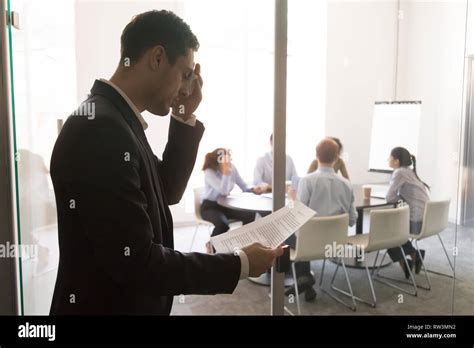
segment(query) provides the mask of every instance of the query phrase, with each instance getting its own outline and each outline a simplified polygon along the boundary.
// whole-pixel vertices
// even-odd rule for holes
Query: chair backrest
[[[441,232],[447,228],[448,224],[449,215],[450,199],[449,200],[435,201],[427,201],[425,206],[424,215],[421,232],[420,231],[419,239],[426,238],[432,236]]]
[[[401,246],[409,240],[409,205],[404,205],[406,206],[396,208],[372,210],[370,213],[370,229],[368,245],[365,250],[366,252]]]
[[[193,188],[194,198],[194,205],[195,217],[199,220],[203,220],[200,212],[201,202],[201,196],[204,189],[204,187]]]
[[[341,214],[341,215],[322,217],[315,217],[311,219],[297,231],[297,238],[295,254],[295,261],[308,261],[326,258],[326,251],[334,246],[344,246],[347,238],[349,218],[348,214]]]

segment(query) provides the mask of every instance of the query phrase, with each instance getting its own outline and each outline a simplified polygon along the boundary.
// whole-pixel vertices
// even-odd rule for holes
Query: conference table
[[[262,215],[266,215],[272,212],[272,198],[271,194],[266,194],[258,195],[246,192],[247,193],[233,194],[221,197],[218,200],[218,204],[228,208],[242,211],[259,213]],[[353,185],[354,195],[354,202],[358,215],[356,226],[356,234],[363,234],[363,223],[364,211],[376,208],[393,206],[393,203],[387,203],[385,199],[377,197],[364,198],[363,185]]]
[[[218,204],[224,207],[242,211],[258,213],[263,216],[272,212],[273,202],[271,193],[267,194],[257,195],[252,193],[244,192],[246,193],[234,194],[218,198]],[[380,197],[372,197],[368,198],[364,197],[363,185],[353,185],[354,195],[354,202],[358,215],[356,226],[356,234],[362,234],[364,231],[364,212],[373,209],[387,207],[392,207],[394,203],[387,203],[386,200]],[[356,259],[347,261],[346,266],[350,267],[361,268],[365,267],[365,261],[372,265],[373,263],[373,258],[369,253],[366,257],[364,263]],[[269,273],[267,273],[257,278],[249,278],[249,280],[262,285],[269,285],[271,282]],[[291,274],[287,273],[285,279],[285,286],[291,286],[293,282]],[[386,266],[392,262],[388,258],[382,266]]]

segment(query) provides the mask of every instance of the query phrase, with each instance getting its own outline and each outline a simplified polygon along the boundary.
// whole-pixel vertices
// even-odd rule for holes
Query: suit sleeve
[[[84,250],[108,279],[124,291],[143,292],[155,296],[185,294],[204,294],[231,293],[237,284],[240,272],[240,257],[231,254],[211,255],[196,253],[184,254],[153,242],[153,230],[147,210],[148,202],[140,181],[140,168],[142,161],[137,146],[131,135],[122,127],[97,120],[90,123],[86,138],[81,143],[81,147],[70,151],[68,156],[72,159],[62,167],[61,180],[65,181],[71,198],[74,202],[74,208],[69,214],[76,214],[76,221],[81,224],[90,245],[89,250]],[[173,183],[181,186],[168,192],[178,197],[182,193],[191,165],[186,165],[185,172],[175,183],[168,175],[168,184]],[[168,157],[173,150],[180,154],[187,144],[180,145],[175,139],[168,146]],[[177,168],[177,163],[168,162],[167,171]],[[187,160],[193,160],[192,156],[186,156]]]
[[[192,127],[176,120],[171,116],[168,137],[168,141],[162,156],[162,161],[155,156],[155,160],[159,174],[163,182],[164,192],[170,205],[179,203],[184,193],[190,176],[193,170],[195,164],[199,143],[202,137],[204,130],[204,126],[200,121],[196,120],[196,125]]]

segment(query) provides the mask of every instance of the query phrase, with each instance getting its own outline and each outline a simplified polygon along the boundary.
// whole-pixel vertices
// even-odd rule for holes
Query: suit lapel
[[[148,171],[152,179],[154,192],[158,200],[160,207],[160,216],[163,220],[166,226],[166,230],[170,230],[166,210],[167,204],[164,200],[163,191],[161,185],[161,181],[159,177],[153,156],[153,152],[147,140],[143,127],[136,116],[134,112],[120,94],[111,86],[103,82],[96,80],[91,90],[91,94],[99,94],[111,101],[120,111],[122,115],[132,129],[145,156],[148,163]]]
[[[157,170],[153,156],[153,152],[148,142],[143,128],[139,123],[137,127],[138,119],[134,127],[134,132],[142,145],[145,149],[145,154],[147,158],[151,171],[152,178],[154,189],[158,199],[160,206],[164,209],[160,210],[164,213],[162,215],[168,227],[168,220],[164,208],[167,204],[164,197],[160,178],[157,172]]]

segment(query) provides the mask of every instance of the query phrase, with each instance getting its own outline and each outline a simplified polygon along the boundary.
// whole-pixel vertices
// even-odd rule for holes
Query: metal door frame
[[[9,33],[9,23],[7,22],[10,17],[10,13],[7,7],[7,0],[0,0],[0,164],[0,193],[0,244],[4,245],[17,243],[17,211],[15,195],[15,183],[13,179],[15,176],[15,164],[13,160],[12,121],[11,88]],[[20,314],[19,291],[19,260],[16,256],[15,258],[0,258],[0,303],[0,315],[16,315]]]
[[[465,67],[466,66],[465,80],[464,109],[464,128],[462,144],[462,155],[461,206],[461,214],[460,219],[461,225],[466,225],[474,222],[474,216],[471,217],[471,221],[467,221],[469,215],[467,211],[469,204],[469,186],[474,184],[469,181],[472,180],[473,174],[469,175],[469,166],[473,166],[474,164],[471,159],[474,155],[472,146],[474,146],[471,132],[474,133],[474,122],[472,112],[473,105],[472,101],[474,89],[474,78],[472,75],[474,71],[473,67],[474,63],[474,55],[470,55],[466,57]]]

